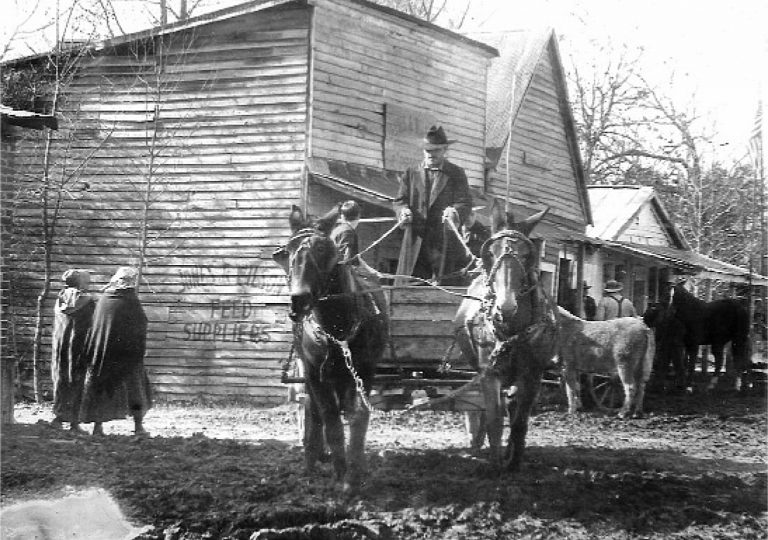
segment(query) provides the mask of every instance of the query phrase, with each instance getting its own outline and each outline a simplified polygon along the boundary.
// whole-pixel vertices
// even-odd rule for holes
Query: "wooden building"
[[[731,296],[736,284],[759,286],[768,284],[767,278],[734,265],[693,252],[651,186],[589,185],[588,191],[594,215],[594,225],[587,227],[586,234],[593,238],[594,249],[590,249],[585,264],[585,278],[592,287],[589,293],[599,301],[605,282],[615,279],[624,285],[623,294],[632,300],[638,313],[643,313],[649,305],[663,300],[671,281],[681,276],[696,277],[705,286],[704,296],[711,296],[716,284],[725,284]]]
[[[565,77],[555,33],[548,31],[521,31],[481,35],[486,42],[498,48],[500,56],[493,63],[489,75],[486,138],[486,173],[484,189],[487,196],[509,201],[509,207],[519,221],[549,206],[545,222],[534,233],[541,238],[545,247],[542,265],[542,277],[550,293],[562,305],[574,310],[580,309],[584,253],[589,241],[584,235],[585,227],[592,222],[591,212],[572,112],[570,108]]]
[[[394,173],[420,158],[419,141],[431,123],[440,123],[458,143],[452,147],[452,159],[466,170],[472,186],[481,190],[485,182],[486,77],[489,60],[497,55],[495,48],[364,0],[258,0],[178,23],[69,51],[67,58],[76,62],[73,78],[63,85],[58,107],[59,129],[46,162],[44,139],[9,129],[3,132],[4,167],[2,185],[8,230],[17,249],[3,253],[11,286],[10,299],[18,356],[30,360],[36,298],[43,284],[41,216],[37,201],[20,196],[41,175],[44,162],[52,165],[53,182],[51,196],[63,195],[51,258],[53,289],[45,304],[44,361],[49,355],[51,309],[61,273],[69,267],[92,268],[94,290],[105,284],[116,267],[145,262],[140,295],[150,321],[146,361],[155,390],[168,399],[245,398],[264,405],[281,401],[285,392],[279,381],[281,365],[291,347],[285,278],[271,260],[271,252],[288,238],[287,216],[291,204],[300,204],[316,215],[351,195],[362,200],[366,216],[390,216]],[[5,70],[45,69],[49,54],[6,62]],[[373,257],[386,268],[393,248],[385,246]],[[374,226],[362,234],[373,237],[381,232]]]

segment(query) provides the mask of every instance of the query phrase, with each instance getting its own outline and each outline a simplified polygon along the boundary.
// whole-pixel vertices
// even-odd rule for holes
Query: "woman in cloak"
[[[87,333],[91,325],[95,302],[88,291],[91,276],[87,270],[69,269],[61,276],[65,286],[58,295],[54,308],[54,316],[52,342],[51,374],[53,385],[53,412],[55,417],[51,424],[60,428],[63,422],[70,422],[70,430],[83,433],[78,419],[87,364],[83,352]]]
[[[103,422],[124,418],[130,414],[134,421],[134,434],[146,435],[142,422],[146,412],[152,405],[151,389],[143,361],[146,345],[147,319],[136,292],[138,281],[138,271],[131,267],[120,267],[106,286],[104,293],[96,305],[92,326],[86,341],[85,356],[88,363],[80,418],[81,422],[94,422],[93,435],[103,435]]]

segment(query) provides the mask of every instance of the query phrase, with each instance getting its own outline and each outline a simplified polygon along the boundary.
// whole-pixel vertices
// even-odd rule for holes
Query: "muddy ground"
[[[372,539],[473,538],[768,538],[767,486],[768,434],[765,395],[722,395],[668,397],[648,396],[646,418],[627,421],[595,413],[565,414],[562,403],[543,407],[530,423],[527,457],[520,473],[499,475],[489,470],[484,455],[474,456],[468,449],[461,416],[454,413],[374,413],[368,443],[369,477],[360,497],[345,501],[327,468],[313,478],[302,471],[302,451],[297,436],[294,404],[266,410],[241,406],[159,405],[150,411],[145,423],[153,438],[132,438],[129,420],[107,423],[105,439],[73,435],[46,425],[52,417],[49,406],[19,405],[16,410],[17,423],[2,430],[2,505],[71,493],[90,487],[108,489],[133,523],[152,527],[142,538],[173,540],[211,538],[250,539],[368,538]]]

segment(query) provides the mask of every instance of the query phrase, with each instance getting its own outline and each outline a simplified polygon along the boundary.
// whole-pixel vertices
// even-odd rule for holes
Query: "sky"
[[[644,48],[642,59],[644,77],[666,90],[669,96],[681,104],[695,103],[697,110],[706,116],[717,135],[716,142],[726,159],[740,159],[746,155],[748,138],[752,129],[760,95],[768,105],[768,0],[470,0],[469,16],[462,27],[462,31],[495,31],[534,27],[552,27],[562,38],[560,48],[565,63],[573,55],[580,63],[596,52],[588,44],[589,39]],[[33,31],[23,38],[33,47],[40,48],[40,33],[34,32],[34,22],[53,12],[57,0],[4,0],[4,11],[0,26],[0,46],[29,12],[31,5],[38,5],[35,17],[23,27]],[[126,32],[145,28],[148,13],[146,0],[111,0],[120,10]],[[233,5],[238,0],[201,0],[209,11],[217,5]],[[462,9],[466,0],[447,0],[449,9]],[[674,84],[669,85],[669,74],[675,72]],[[168,0],[174,6],[180,0]],[[63,4],[71,0],[58,0]]]
[[[768,104],[768,0],[633,0],[484,0],[472,4],[481,7],[466,24],[486,31],[525,27],[552,27],[565,38],[559,43],[564,61],[572,54],[577,57],[594,54],[594,50],[584,45],[588,39],[609,40],[613,43],[625,42],[632,48],[643,47],[642,63],[644,76],[664,89],[670,97],[682,104],[694,102],[698,111],[707,117],[717,135],[716,142],[726,159],[740,159],[746,155],[748,138],[753,127],[759,99]],[[671,71],[676,73],[673,86],[668,83]]]

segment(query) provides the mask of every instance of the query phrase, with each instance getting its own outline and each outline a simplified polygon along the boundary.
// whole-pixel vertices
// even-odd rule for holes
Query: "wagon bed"
[[[398,286],[383,286],[389,307],[391,343],[378,365],[371,400],[372,405],[381,410],[402,409],[419,399],[440,397],[466,384],[476,373],[461,357],[458,348],[454,346],[454,332],[453,319],[467,289],[463,287]],[[445,410],[482,410],[482,397],[479,392],[470,390],[459,402],[437,406]],[[446,361],[450,366],[450,370],[445,370]]]

